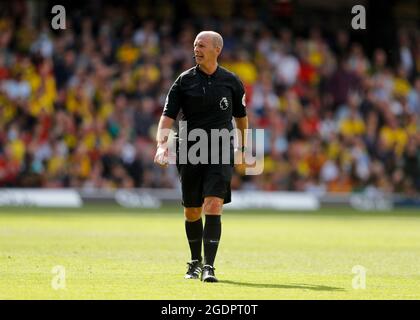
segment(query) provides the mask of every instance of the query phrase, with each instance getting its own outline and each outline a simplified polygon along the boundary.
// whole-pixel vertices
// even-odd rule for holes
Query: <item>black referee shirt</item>
[[[179,126],[179,131],[175,136],[177,143],[177,150],[189,150],[190,147],[195,144],[195,141],[186,141],[183,137],[187,137],[191,130],[196,129],[202,129],[207,133],[208,141],[208,164],[211,160],[211,155],[219,159],[222,155],[219,151],[228,152],[230,149],[231,161],[233,161],[233,139],[231,136],[229,145],[224,144],[221,139],[212,142],[211,135],[211,129],[227,129],[231,132],[233,128],[232,117],[240,118],[246,116],[245,101],[245,93],[243,85],[238,77],[233,73],[222,67],[218,66],[216,70],[211,76],[201,71],[198,65],[181,74],[173,84],[168,94],[162,114],[175,120],[180,113],[180,121],[186,121],[187,129],[185,129],[185,122]],[[182,145],[186,145],[187,149],[182,149]],[[220,145],[216,150],[215,144]],[[213,154],[217,150],[217,154]]]
[[[245,101],[245,93],[244,88],[239,78],[233,73],[222,67],[218,66],[215,72],[211,75],[205,74],[197,65],[181,74],[171,87],[164,106],[163,115],[176,120],[178,113],[182,113],[180,120],[187,121],[188,131],[196,128],[200,128],[205,130],[226,128],[230,130],[233,128],[232,123],[232,116],[239,118],[246,116]]]

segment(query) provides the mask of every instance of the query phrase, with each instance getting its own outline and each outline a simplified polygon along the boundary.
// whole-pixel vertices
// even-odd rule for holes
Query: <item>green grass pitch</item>
[[[0,208],[0,299],[420,299],[420,214],[413,211],[402,211],[362,213],[346,209],[324,209],[318,212],[226,211],[222,217],[223,231],[215,266],[220,282],[215,284],[183,279],[189,254],[181,208],[168,208],[157,210],[132,210],[113,207],[103,208],[96,207],[78,210],[62,209],[26,209]],[[366,269],[366,289],[354,289],[352,267],[360,265]],[[56,290],[52,286],[56,274],[51,271],[58,265],[65,267],[65,288]]]

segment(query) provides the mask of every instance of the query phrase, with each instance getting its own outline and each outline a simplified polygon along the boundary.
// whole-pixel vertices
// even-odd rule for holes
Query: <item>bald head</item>
[[[223,47],[223,40],[220,34],[213,31],[201,31],[197,36],[194,42],[194,55],[196,63],[200,66],[200,69],[206,73],[211,74],[216,70],[217,66],[217,59],[220,54]]]
[[[203,31],[199,33],[196,38],[197,39],[200,37],[205,37],[211,39],[211,41],[214,47],[216,48],[216,47],[220,48],[221,51],[223,47],[223,40],[222,36],[218,33],[213,31]]]

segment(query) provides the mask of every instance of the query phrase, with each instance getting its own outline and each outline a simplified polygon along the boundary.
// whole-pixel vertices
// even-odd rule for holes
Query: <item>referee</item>
[[[182,188],[182,203],[184,207],[185,223],[185,229],[191,253],[191,257],[185,279],[197,279],[201,276],[201,280],[205,282],[216,282],[214,263],[221,234],[221,217],[223,204],[231,202],[231,193],[230,186],[234,163],[234,153],[241,158],[243,164],[245,147],[245,131],[248,127],[248,119],[246,115],[244,87],[238,77],[233,73],[218,65],[217,61],[223,47],[223,40],[220,34],[212,31],[203,31],[198,34],[194,42],[194,55],[196,66],[183,72],[176,80],[169,91],[162,115],[159,123],[157,135],[157,150],[154,162],[166,168],[168,164],[167,132],[172,127],[179,113],[181,121],[187,124],[186,128],[180,125],[178,136],[177,166]],[[190,149],[190,142],[180,139],[182,130],[202,129],[207,133],[210,141],[210,133],[211,129],[233,129],[232,116],[235,120],[236,128],[240,131],[242,139],[238,139],[238,149],[234,150],[232,139],[224,140],[216,142],[219,146],[218,150],[228,150],[230,157],[230,163],[222,163],[222,157],[218,155],[220,161],[216,163],[208,161],[192,164],[189,158],[185,164],[179,161],[181,146],[185,142]],[[210,160],[215,143],[211,141],[209,145],[208,155]],[[205,216],[205,224],[203,229],[202,212]],[[202,242],[204,249],[204,262],[202,258]]]

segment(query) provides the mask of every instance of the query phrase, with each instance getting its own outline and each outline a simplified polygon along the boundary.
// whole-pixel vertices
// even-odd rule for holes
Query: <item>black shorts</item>
[[[198,164],[196,165],[188,164],[177,165],[182,188],[182,205],[185,207],[201,207],[205,197],[212,196],[218,197],[224,199],[225,204],[231,202],[231,182],[233,170],[233,164]]]

